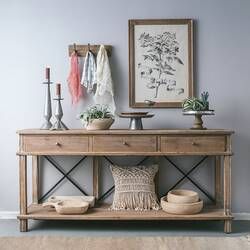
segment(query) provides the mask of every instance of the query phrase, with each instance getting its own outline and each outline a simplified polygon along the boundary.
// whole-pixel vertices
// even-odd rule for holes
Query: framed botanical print
[[[193,96],[193,21],[190,19],[156,19],[152,20],[129,20],[129,99],[130,107],[136,108],[145,107],[155,107],[176,108],[181,107],[182,101],[188,97]]]

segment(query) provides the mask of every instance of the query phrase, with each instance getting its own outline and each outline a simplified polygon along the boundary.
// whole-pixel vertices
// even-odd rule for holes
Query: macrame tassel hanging
[[[70,72],[67,80],[68,82],[69,89],[72,99],[72,104],[77,104],[80,99],[80,98],[82,95],[82,91],[80,81],[80,75],[78,63],[78,58],[76,50],[71,54],[70,63]]]
[[[96,90],[94,97],[94,100],[96,104],[105,105],[109,107],[110,111],[114,114],[116,109],[114,98],[113,82],[111,72],[111,70],[108,57],[107,52],[104,45],[101,45],[98,52],[97,56],[96,65],[97,65],[96,78],[97,85]]]

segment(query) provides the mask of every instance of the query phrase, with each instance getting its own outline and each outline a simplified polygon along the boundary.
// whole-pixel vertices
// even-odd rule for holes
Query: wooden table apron
[[[232,217],[231,210],[231,159],[232,153],[231,136],[234,131],[226,130],[143,130],[138,131],[124,130],[114,130],[92,131],[81,130],[53,131],[29,129],[18,131],[19,137],[19,149],[18,153],[19,159],[19,182],[20,214],[18,217],[20,221],[20,231],[25,232],[28,230],[28,219],[79,220],[224,220],[224,230],[227,234],[231,232]],[[59,215],[54,212],[48,211],[42,208],[41,204],[38,204],[39,190],[39,157],[44,155],[80,155],[93,156],[93,194],[97,199],[99,196],[99,156],[130,156],[134,155],[141,156],[163,156],[208,155],[215,156],[215,198],[216,202],[215,206],[196,215],[174,215],[168,214],[163,211],[149,211],[145,212],[125,211],[110,211],[105,208],[94,208],[88,213],[81,215]],[[32,156],[32,204],[27,207],[27,157]]]

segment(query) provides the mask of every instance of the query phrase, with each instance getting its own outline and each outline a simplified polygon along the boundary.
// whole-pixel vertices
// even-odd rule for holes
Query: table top
[[[21,135],[27,135],[31,134],[40,135],[46,135],[44,134],[53,135],[53,134],[60,135],[74,135],[78,134],[79,135],[83,134],[88,135],[93,135],[97,134],[104,135],[122,135],[120,134],[129,135],[183,135],[229,135],[234,133],[234,131],[226,129],[209,129],[203,130],[181,129],[146,129],[140,130],[118,129],[98,130],[94,130],[90,131],[85,129],[81,129],[59,130],[55,130],[49,131],[51,130],[31,129],[25,129],[21,130],[18,130],[17,133]]]

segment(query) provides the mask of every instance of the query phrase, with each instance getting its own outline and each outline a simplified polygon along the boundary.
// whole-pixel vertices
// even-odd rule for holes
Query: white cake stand
[[[202,130],[206,129],[207,128],[203,127],[203,123],[202,118],[203,115],[215,115],[214,110],[208,110],[206,111],[183,111],[183,115],[191,115],[195,116],[195,118],[193,126],[191,129]]]

